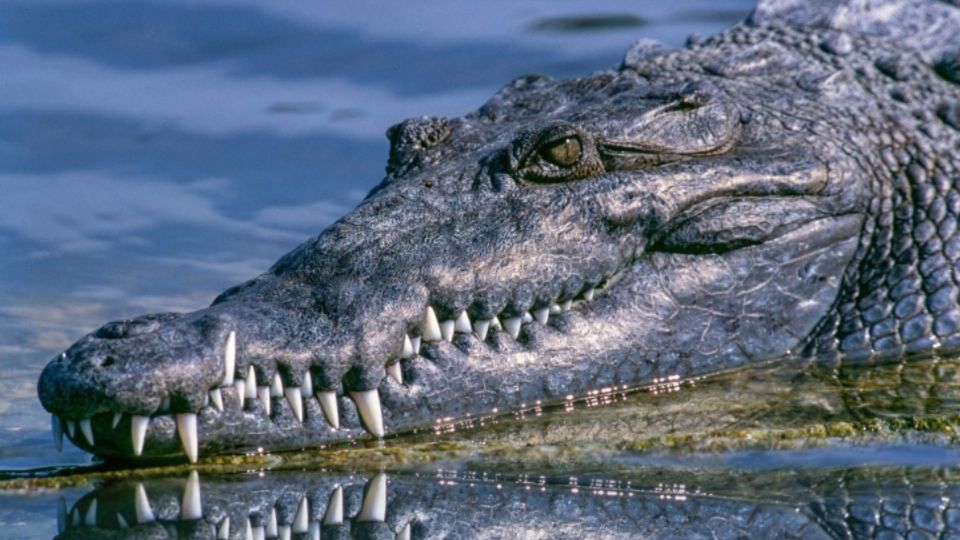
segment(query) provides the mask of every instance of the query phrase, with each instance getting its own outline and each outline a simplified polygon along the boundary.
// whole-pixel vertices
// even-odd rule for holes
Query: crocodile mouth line
[[[97,432],[112,439],[114,435],[109,433],[129,424],[130,438],[129,452],[135,457],[142,457],[150,426],[159,421],[173,423],[185,457],[193,464],[199,457],[198,417],[203,412],[223,414],[232,398],[245,414],[252,413],[276,423],[284,403],[294,418],[303,426],[309,410],[315,410],[307,400],[315,400],[328,428],[335,432],[348,429],[341,425],[339,400],[346,395],[354,402],[363,427],[370,435],[380,438],[386,434],[379,391],[375,388],[345,392],[338,389],[315,389],[309,367],[302,375],[300,386],[285,385],[278,371],[266,380],[259,380],[252,363],[243,374],[237,373],[237,333],[230,330],[223,347],[223,378],[206,393],[201,410],[190,412],[172,412],[170,396],[165,397],[152,414],[141,415],[109,411],[77,419],[51,414],[51,426],[56,448],[61,451],[65,432],[72,441],[81,441],[93,449],[97,446]],[[427,304],[422,320],[404,333],[396,355],[385,363],[385,374],[399,385],[405,384],[401,365],[418,357],[424,344],[444,341],[455,344],[454,335],[466,335],[490,346],[495,334],[502,333],[520,342],[524,327],[534,324],[546,326],[568,311],[584,307],[593,302],[596,296],[616,281],[624,273],[622,269],[595,283],[587,283],[573,297],[559,298],[547,305],[528,310],[519,315],[503,310],[490,319],[470,319],[465,309],[452,319],[438,320],[438,308]]]

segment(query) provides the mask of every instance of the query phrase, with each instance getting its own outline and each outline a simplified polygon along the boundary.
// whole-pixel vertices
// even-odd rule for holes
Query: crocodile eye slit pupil
[[[553,164],[560,167],[570,167],[576,164],[580,160],[582,153],[582,145],[578,137],[573,136],[569,136],[559,140],[552,141],[541,151],[541,155],[548,161]]]

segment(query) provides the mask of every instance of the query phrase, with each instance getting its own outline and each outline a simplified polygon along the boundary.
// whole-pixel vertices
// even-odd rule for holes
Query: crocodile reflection
[[[703,474],[680,471],[662,471],[633,480],[436,470],[432,473],[364,476],[289,473],[201,476],[195,471],[185,478],[126,480],[102,485],[76,502],[69,511],[61,500],[59,539],[110,538],[312,539],[327,538],[501,538],[507,536],[565,538],[600,537],[717,538],[741,537],[812,538],[947,536],[960,533],[960,487],[953,480],[960,470],[889,468],[799,472],[769,471],[743,475],[743,471]]]

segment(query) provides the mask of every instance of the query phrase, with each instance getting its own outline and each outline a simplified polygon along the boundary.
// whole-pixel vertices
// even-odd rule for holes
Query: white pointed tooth
[[[583,293],[583,298],[587,301],[592,301],[594,297],[595,292],[595,288],[591,288],[589,289]]]
[[[411,338],[411,344],[413,348],[413,353],[414,355],[418,355],[420,351],[421,343],[421,337],[419,336],[415,336],[417,337]]]
[[[546,308],[539,309],[532,312],[533,318],[543,325],[547,325],[549,317],[550,311],[550,307],[544,307]]]
[[[253,540],[265,540],[266,536],[264,526],[256,526],[252,528]]]
[[[476,320],[473,324],[473,329],[478,338],[482,341],[486,339],[490,326],[490,320]]]
[[[142,524],[155,521],[155,520],[146,491],[142,483],[138,483],[135,489],[135,510],[138,524]]]
[[[307,497],[301,498],[301,500],[292,525],[292,531],[297,534],[305,533],[308,531],[309,523],[309,509]]]
[[[435,313],[431,306],[427,306],[421,328],[421,336],[423,340],[427,342],[432,341],[438,341],[442,338],[441,329]]]
[[[87,418],[81,419],[78,423],[82,434],[90,446],[94,446],[94,434],[92,429],[91,418]]]
[[[309,532],[310,538],[312,540],[321,540],[321,530],[320,523],[316,522],[310,522]]]
[[[246,393],[246,381],[242,378],[237,378],[234,383],[234,388],[239,402],[239,406],[242,410]]]
[[[58,451],[62,451],[63,445],[63,429],[60,418],[55,415],[51,415],[51,427],[55,446]]]
[[[245,528],[245,540],[255,540],[253,529],[251,522],[249,518],[247,518]]]
[[[97,527],[97,499],[93,498],[89,506],[88,507],[84,517],[84,524],[89,527]]]
[[[343,522],[343,491],[342,486],[337,486],[332,493],[329,499],[323,522],[324,525],[341,525]]]
[[[272,404],[271,395],[271,391],[270,387],[264,386],[260,386],[258,389],[258,397],[267,416],[271,416],[271,408]]]
[[[275,508],[272,508],[271,507],[266,526],[265,531],[267,537],[274,538],[278,536],[278,530],[277,517]]]
[[[122,419],[123,415],[122,413],[116,412],[113,414],[112,421],[112,429],[116,429]]]
[[[257,385],[256,374],[253,366],[249,366],[246,380],[245,391],[245,398],[250,399],[257,399]]]
[[[355,403],[364,425],[371,434],[377,437],[382,437],[384,433],[381,407],[378,389],[351,392],[351,396]]]
[[[282,397],[284,394],[284,387],[281,379],[279,373],[275,373],[273,379],[270,389],[272,397]]]
[[[210,404],[210,397],[209,392],[203,396],[203,400],[202,407],[208,407]]]
[[[278,525],[278,534],[277,536],[279,540],[291,540],[292,534],[291,527],[288,525]]]
[[[555,304],[550,305],[549,308],[549,312],[551,315],[555,315],[560,313],[563,311],[562,310],[559,304],[553,303]]]
[[[303,409],[302,392],[300,387],[289,387],[284,389],[284,393],[294,415],[298,421],[303,422]]]
[[[198,456],[198,447],[197,416],[195,413],[184,413],[176,415],[176,423],[177,431],[185,453],[190,463],[196,463]]]
[[[451,342],[452,340],[455,328],[455,320],[448,320],[440,323],[441,334],[443,339],[448,342]]]
[[[313,396],[313,390],[312,377],[309,371],[305,371],[303,375],[303,382],[301,386],[301,393],[302,397],[308,398]]]
[[[125,529],[129,528],[129,525],[121,513],[117,512],[119,513],[116,513],[116,519],[120,528]]]
[[[181,520],[196,520],[202,518],[202,506],[200,490],[200,483],[197,471],[191,471],[188,477],[181,501]]]
[[[490,320],[491,328],[500,329],[501,331],[503,327],[499,318],[495,316]]]
[[[70,419],[66,419],[65,422],[68,434],[71,439],[75,436],[76,428],[76,421]]]
[[[383,473],[378,473],[374,478],[369,481],[361,509],[357,517],[357,522],[381,522],[385,521],[386,504],[386,475]]]
[[[456,319],[455,322],[455,331],[459,333],[471,333],[472,330],[471,326],[471,322],[468,315],[466,311],[462,311]]]
[[[395,540],[411,540],[411,526],[408,522],[396,535]]]
[[[334,391],[319,391],[316,396],[326,419],[331,426],[335,429],[339,429],[339,415],[336,395]]]
[[[229,540],[230,519],[229,516],[225,516],[218,529],[217,540]]]
[[[509,334],[509,335],[515,339],[517,339],[519,335],[521,327],[522,322],[522,317],[513,317],[507,319],[503,322],[504,328]]]
[[[149,417],[145,416],[139,416],[135,415],[131,417],[131,428],[132,448],[135,456],[138,456],[142,455],[148,424],[149,426]]]
[[[403,380],[401,368],[399,360],[397,361],[386,365],[386,371],[388,375],[395,380],[398,384],[402,384]]]
[[[405,333],[403,343],[401,348],[400,357],[406,359],[412,358],[415,354],[409,335]]]
[[[224,408],[222,394],[220,388],[215,388],[209,391],[209,397],[212,404],[219,412],[223,412]]]
[[[228,386],[234,383],[236,359],[236,333],[232,330],[228,336],[225,344],[224,355],[224,376],[220,386]]]
[[[68,516],[66,508],[66,503],[64,497],[60,497],[58,503],[57,524],[58,534],[63,534],[66,530],[67,525],[68,521]]]
[[[533,321],[534,319],[530,312],[525,312],[522,316],[522,322],[525,323],[529,323]]]
[[[568,311],[571,309],[573,301],[574,300],[570,299],[565,301],[560,304],[560,307],[562,311]]]

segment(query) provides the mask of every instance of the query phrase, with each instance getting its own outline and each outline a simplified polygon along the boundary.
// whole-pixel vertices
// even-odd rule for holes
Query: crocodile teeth
[[[295,417],[301,422],[303,421],[303,413],[302,390],[300,387],[285,388],[284,393],[287,400]]]
[[[514,317],[512,318],[506,319],[503,323],[505,329],[509,334],[509,335],[515,339],[517,339],[519,335],[521,327],[522,321],[523,323],[522,317]]]
[[[68,435],[71,439],[75,436],[76,428],[76,421],[70,419],[66,419],[65,422],[67,430]]]
[[[440,327],[435,313],[432,307],[427,306],[421,328],[421,336],[424,341],[438,341],[443,338]]]
[[[279,525],[278,530],[277,538],[280,540],[291,540],[292,537],[290,525]]]
[[[281,379],[279,373],[275,373],[273,379],[270,389],[271,397],[282,397],[284,394],[284,387]]]
[[[395,380],[398,384],[402,384],[403,380],[401,368],[399,362],[394,362],[386,365],[386,371],[388,375]]]
[[[149,500],[145,489],[142,483],[138,483],[135,490],[135,509],[138,525],[155,521],[154,515],[151,509]]]
[[[309,509],[307,497],[303,497],[301,500],[292,525],[292,532],[298,534],[304,533],[308,532],[309,524]]]
[[[386,504],[386,475],[383,473],[378,473],[374,478],[369,481],[361,509],[356,518],[358,522],[381,522],[385,521]]]
[[[58,451],[62,451],[63,443],[63,430],[61,422],[59,418],[55,415],[51,415],[51,427],[55,446]]]
[[[395,540],[411,540],[411,526],[408,522],[401,530],[401,531],[396,534]]]
[[[84,524],[89,527],[97,527],[97,521],[96,517],[97,511],[97,499],[93,498],[89,506],[88,507],[84,517]]]
[[[357,406],[359,413],[364,425],[371,434],[377,437],[382,437],[384,432],[379,394],[377,389],[370,390],[351,392],[351,396]]]
[[[478,320],[473,322],[473,329],[476,334],[481,341],[484,341],[486,338],[491,324],[490,320]]]
[[[573,300],[571,299],[567,300],[560,304],[560,309],[563,311],[568,311],[571,309]]]
[[[339,418],[338,407],[336,399],[336,395],[334,391],[321,391],[316,393],[318,401],[329,424],[335,429],[339,429]]]
[[[112,422],[112,429],[116,429],[122,419],[123,414],[118,412],[113,413]]]
[[[267,416],[271,415],[271,388],[266,386],[258,387],[258,397],[262,404],[264,410]]]
[[[246,381],[242,378],[237,378],[234,383],[235,392],[239,401],[239,405],[242,410],[246,392]]]
[[[451,343],[455,328],[455,320],[447,320],[440,323],[441,334],[444,340]]]
[[[411,338],[411,344],[413,348],[413,354],[415,355],[419,354],[420,350],[421,342],[421,338],[422,337],[418,336],[417,337]]]
[[[341,525],[343,522],[343,491],[342,486],[337,486],[330,496],[324,518],[323,523],[325,525]]]
[[[224,376],[221,385],[224,386],[228,386],[234,383],[235,364],[236,356],[236,335],[234,331],[231,331],[228,336],[225,344],[224,355]]]
[[[91,419],[90,417],[82,419],[78,423],[82,434],[90,446],[94,446],[94,436],[92,428]]]
[[[303,376],[303,382],[301,388],[301,395],[308,398],[313,395],[313,391],[312,378],[309,371],[306,371]]]
[[[197,471],[191,471],[184,489],[181,506],[181,520],[194,520],[202,518],[202,508],[199,477]]]
[[[215,388],[211,390],[210,389],[209,394],[210,400],[213,405],[219,412],[223,412],[224,408],[222,394],[220,388]]]
[[[501,322],[499,318],[495,316],[495,317],[491,318],[490,320],[490,324],[491,328],[499,329],[503,329]]]
[[[196,463],[198,455],[197,415],[193,413],[176,414],[176,427],[185,453],[190,463]]]
[[[217,536],[217,540],[229,540],[230,519],[227,515],[220,524]]]
[[[401,349],[400,357],[406,359],[412,358],[415,354],[409,335],[405,333],[403,343]]]
[[[471,322],[468,315],[467,315],[466,311],[462,311],[459,315],[455,321],[455,331],[459,333],[470,333],[472,330],[471,326]]]
[[[149,424],[149,417],[135,415],[131,417],[131,427],[132,447],[135,456],[141,456],[143,450],[147,428]]]
[[[549,319],[550,309],[549,307],[544,307],[546,308],[539,309],[532,312],[533,318],[543,325],[547,325]]]
[[[583,293],[583,298],[587,301],[592,301],[594,297],[595,292],[595,288],[591,288],[589,289]]]
[[[121,513],[117,512],[116,515],[116,519],[120,528],[123,529],[128,529],[129,525],[126,520]]]
[[[526,324],[532,322],[534,319],[530,312],[525,312],[522,316],[522,322]]]
[[[248,399],[257,399],[257,383],[255,371],[253,366],[249,366],[246,380],[245,389],[245,397]]]
[[[553,315],[560,314],[562,311],[561,306],[555,303],[549,306],[549,314]]]

